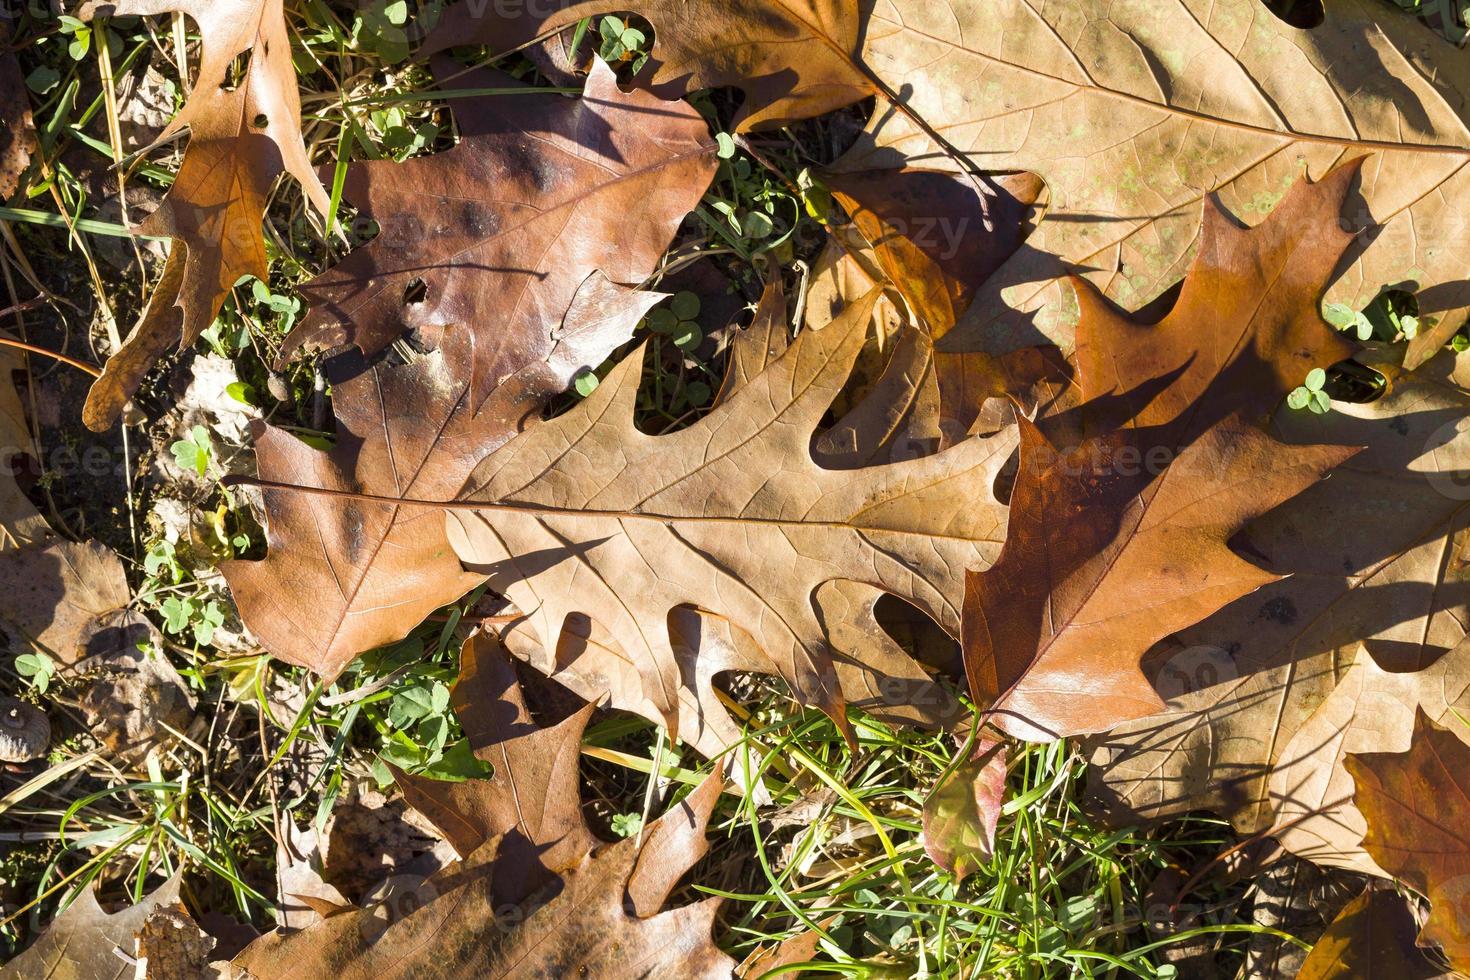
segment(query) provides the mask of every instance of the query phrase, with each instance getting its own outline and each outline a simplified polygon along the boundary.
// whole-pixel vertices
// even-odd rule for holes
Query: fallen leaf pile
[[[383,904],[344,907],[315,897],[313,924],[260,937],[233,961],[252,976],[730,976],[737,967],[715,944],[717,900],[664,907],[703,852],[722,767],[637,837],[604,845],[583,822],[577,764],[585,726],[598,706],[641,714],[710,758],[741,738],[718,674],[777,676],[796,701],[822,709],[855,748],[853,708],[898,725],[952,726],[967,749],[922,808],[927,854],[960,879],[987,861],[1005,802],[1007,742],[1086,736],[1093,801],[1120,825],[1208,809],[1306,859],[1374,878],[1328,930],[1301,976],[1433,976],[1434,955],[1470,972],[1470,365],[1446,348],[1470,305],[1470,60],[1423,24],[1371,0],[1329,0],[1320,26],[1293,27],[1256,0],[1031,3],[1027,0],[651,0],[638,10],[657,31],[648,65],[624,78],[594,59],[576,95],[474,93],[523,83],[447,56],[466,44],[513,52],[625,5],[597,0],[488,5],[450,5],[423,43],[459,130],[452,149],[350,166],[340,194],[378,233],[300,289],[310,309],[286,340],[284,358],[324,350],[337,436],[327,451],[262,422],[253,437],[268,556],[223,567],[243,621],[272,655],[330,680],[482,583],[513,612],[466,644],[452,704],[490,778],[448,783],[395,772],[402,794],[459,856]],[[140,230],[174,240],[142,320],[92,390],[86,424],[109,426],[167,346],[196,340],[241,275],[266,276],[262,218],[275,178],[290,173],[323,215],[329,203],[305,150],[282,0],[85,3],[81,17],[183,11],[199,22],[203,62],[191,97],[163,135],[189,134],[174,188]],[[797,330],[778,274],[728,345],[725,379],[708,408],[661,435],[639,427],[647,348],[628,344],[665,293],[645,288],[735,141],[872,100],[876,107],[856,143],[820,173],[842,205],[822,217],[831,241],[802,286]],[[130,604],[121,564],[111,552],[55,539],[11,481],[0,479],[0,614],[31,641],[74,664],[99,621]],[[1323,317],[1324,302],[1358,310],[1389,288],[1417,292],[1422,326],[1406,348],[1354,344]],[[74,904],[26,957],[90,957],[124,927]],[[1307,379],[1334,370],[1381,378],[1381,395],[1307,413],[1286,400]],[[543,728],[523,698],[511,657],[572,689],[588,706]],[[885,596],[916,624],[959,644],[962,682],[879,624]],[[715,87],[736,90],[735,136],[714,133],[689,98]],[[963,683],[976,713],[938,708],[944,680]],[[1416,947],[1413,911],[1391,880],[1429,902]],[[573,404],[561,394],[615,357]],[[0,396],[0,424],[25,423]]]

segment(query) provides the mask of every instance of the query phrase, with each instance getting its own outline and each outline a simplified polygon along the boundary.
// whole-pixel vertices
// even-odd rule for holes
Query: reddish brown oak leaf
[[[1156,325],[1140,324],[1112,309],[1095,290],[1077,280],[1082,310],[1077,356],[1082,405],[1076,416],[1021,424],[1021,456],[1005,546],[994,567],[971,573],[967,584],[964,641],[967,672],[973,695],[998,713],[997,724],[1015,736],[1042,738],[1103,731],[1164,707],[1139,665],[1152,644],[1209,616],[1230,602],[1280,577],[1236,556],[1226,542],[1248,522],[1307,488],[1357,451],[1349,447],[1284,445],[1252,422],[1316,367],[1326,368],[1350,351],[1318,313],[1321,292],[1351,238],[1336,221],[1355,168],[1343,167],[1316,184],[1300,180],[1273,214],[1256,229],[1239,229],[1214,206],[1207,207],[1199,254],[1174,308]],[[1078,444],[1056,446],[1047,431],[1088,436]]]
[[[1435,725],[1420,711],[1416,716],[1412,743],[1407,753],[1367,753],[1348,756],[1345,763],[1355,782],[1354,800],[1369,826],[1363,844],[1377,864],[1429,899],[1432,912],[1420,935],[1420,942],[1438,944],[1458,971],[1470,970],[1470,746],[1464,741],[1462,721],[1453,722],[1459,732]]]

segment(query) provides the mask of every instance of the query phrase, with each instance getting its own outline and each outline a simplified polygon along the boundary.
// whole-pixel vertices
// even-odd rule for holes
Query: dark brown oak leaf
[[[790,347],[703,418],[676,433],[653,437],[638,432],[633,416],[643,354],[627,357],[587,400],[568,413],[531,429],[487,459],[470,479],[463,502],[449,512],[451,539],[461,558],[525,611],[540,643],[554,650],[568,624],[589,618],[605,629],[643,676],[643,690],[672,732],[678,730],[681,675],[666,619],[673,609],[690,605],[719,615],[751,637],[801,699],[820,707],[845,726],[844,699],[833,666],[833,631],[815,603],[816,591],[831,582],[854,582],[903,599],[955,635],[965,568],[988,565],[999,541],[1005,510],[994,497],[994,480],[1014,443],[1012,432],[966,440],[939,454],[852,470],[824,468],[813,456],[812,436],[860,350],[876,291],[821,329],[803,331]]]
[[[610,0],[552,0],[546,3],[509,4],[466,0],[447,9],[420,52],[425,54],[463,45],[485,45],[502,54],[591,16],[634,9],[652,22],[656,34],[649,64],[653,89],[673,99],[703,88],[734,86],[746,93],[739,128],[772,128],[823,114],[872,95],[876,90],[857,62],[860,34],[859,4],[854,0],[655,0],[631,6]]]
[[[141,234],[171,237],[173,243],[169,261],[144,316],[90,393],[83,417],[89,427],[101,431],[112,424],[149,369],[171,345],[191,345],[217,315],[230,289],[243,276],[268,277],[262,221],[270,188],[282,171],[294,176],[320,214],[328,211],[329,199],[311,167],[301,135],[300,102],[282,0],[88,0],[75,14],[84,21],[98,16],[153,15],[176,11],[195,19],[203,39],[201,65],[188,102],[154,142],[155,146],[188,129],[189,141],[181,167],[164,202],[138,229]],[[240,78],[231,78],[237,57],[246,59]]]
[[[456,328],[474,333],[471,409],[479,410],[497,383],[523,366],[544,359],[559,340],[557,329],[587,278],[599,273],[611,283],[634,287],[651,274],[684,217],[700,199],[715,169],[714,143],[701,116],[685,102],[667,102],[641,91],[622,92],[607,64],[595,62],[580,99],[551,94],[465,100],[455,113],[463,138],[453,149],[403,162],[371,161],[350,170],[343,196],[381,227],[377,237],[302,288],[314,308],[286,340],[286,349],[353,344],[371,356],[408,330],[416,330],[432,345]],[[457,78],[455,86],[517,85],[510,77],[484,71]]]
[[[393,497],[452,498],[477,462],[516,433],[547,398],[564,389],[578,369],[596,365],[629,337],[638,319],[663,295],[615,286],[596,273],[581,285],[559,325],[528,322],[502,326],[502,337],[520,334],[527,342],[502,351],[522,359],[496,363],[496,375],[506,377],[477,414],[468,388],[477,337],[465,330],[448,331],[440,349],[399,367],[368,360],[351,349],[326,362],[339,427],[338,442],[323,453],[285,431],[261,424],[254,437],[261,478]],[[222,566],[242,618],[273,655],[334,678],[358,653],[402,638],[430,612],[471,590],[482,577],[464,570],[447,542],[442,517],[430,511],[369,502],[313,499],[277,490],[264,490],[269,553],[263,561],[229,561]]]
[[[1378,864],[1430,900],[1431,914],[1420,936],[1420,943],[1439,945],[1456,971],[1470,971],[1470,745],[1466,744],[1463,718],[1448,720],[1455,730],[1438,726],[1421,713],[1416,716],[1410,748],[1406,753],[1368,753],[1349,756],[1346,764],[1356,784],[1355,802],[1367,821],[1368,832],[1362,843]]]
[[[404,977],[553,977],[620,978],[632,976],[731,978],[735,964],[709,940],[719,899],[660,912],[680,878],[707,852],[706,829],[724,781],[718,769],[636,838],[601,845],[582,822],[577,757],[590,706],[550,729],[540,729],[531,717],[503,649],[483,636],[471,641],[453,699],[476,753],[494,765],[493,779],[436,785],[432,780],[402,777],[408,799],[468,854],[390,905],[343,911],[294,934],[273,933],[253,942],[233,962],[258,979],[332,975],[349,980]]]

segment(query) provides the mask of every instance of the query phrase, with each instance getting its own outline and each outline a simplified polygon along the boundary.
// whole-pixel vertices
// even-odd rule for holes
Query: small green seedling
[[[612,832],[620,838],[630,838],[639,833],[643,828],[643,818],[641,813],[635,812],[620,813],[613,816],[610,823]]]
[[[1331,408],[1331,399],[1323,389],[1327,379],[1326,371],[1320,368],[1314,368],[1307,376],[1303,385],[1299,386],[1288,395],[1287,402],[1292,409],[1299,410],[1306,407],[1316,414],[1326,414]]]
[[[578,395],[584,398],[589,396],[596,390],[600,383],[599,377],[593,370],[584,368],[574,377],[573,386]]]
[[[602,41],[599,51],[600,56],[609,63],[624,61],[630,61],[632,71],[637,74],[649,58],[649,52],[643,48],[647,41],[646,33],[628,24],[618,17],[609,15],[602,18],[599,24],[599,33]]]
[[[197,425],[192,428],[189,438],[174,442],[170,449],[179,466],[185,469],[193,469],[202,477],[206,475],[212,454],[212,443],[208,432],[202,425]]]
[[[1324,306],[1324,316],[1329,323],[1341,331],[1354,333],[1360,341],[1371,340],[1374,332],[1373,324],[1363,312],[1355,310],[1343,304],[1329,303]]]
[[[225,618],[224,612],[216,600],[212,599],[202,602],[186,597],[171,596],[164,599],[159,608],[165,619],[164,630],[174,636],[189,630],[198,644],[204,647],[212,641],[215,629],[223,625]]]
[[[699,346],[704,336],[697,321],[701,308],[700,297],[695,293],[684,291],[674,296],[668,306],[655,309],[648,316],[648,327],[655,332],[668,336],[679,349],[687,352]]]
[[[48,688],[56,672],[55,662],[44,653],[36,652],[19,655],[15,659],[14,664],[16,672],[28,681],[37,692],[44,693]]]

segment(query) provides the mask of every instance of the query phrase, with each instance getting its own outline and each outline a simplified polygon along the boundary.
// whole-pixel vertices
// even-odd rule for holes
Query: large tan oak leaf
[[[825,623],[843,699],[888,724],[936,725],[955,718],[963,709],[887,631],[877,616],[881,591],[851,582],[828,582],[813,597]],[[934,402],[934,372],[927,338],[910,330],[892,350],[892,357],[866,397],[823,433],[813,446],[813,458],[825,469],[858,469],[916,455],[911,429]],[[672,611],[667,621],[680,671],[679,739],[709,757],[717,756],[741,738],[742,725],[726,710],[715,678],[729,672],[779,674],[779,670],[745,631],[717,616],[691,607]],[[502,635],[512,652],[589,701],[636,713],[658,723],[664,714],[644,690],[637,663],[595,621],[568,623],[552,649],[541,646],[534,625],[523,621],[508,626]],[[729,363],[717,403],[726,401],[789,347],[787,309],[781,282],[767,284],[750,326],[740,331],[731,343]],[[831,321],[809,322],[809,329],[823,329]],[[865,280],[861,293],[871,291],[873,282]]]
[[[1347,160],[1369,156],[1349,220],[1356,227],[1380,226],[1353,246],[1325,298],[1359,308],[1388,286],[1419,289],[1423,312],[1458,323],[1470,301],[1470,238],[1464,201],[1470,186],[1470,59],[1423,25],[1369,0],[1328,0],[1324,24],[1307,31],[1277,19],[1260,0],[875,0],[864,29],[865,65],[950,145],[942,149],[900,112],[883,111],[840,169],[961,168],[1037,173],[1047,184],[1046,213],[1027,245],[989,281],[945,346],[997,350],[1035,343],[1037,331],[1065,345],[1078,312],[1056,280],[1064,270],[1080,271],[1109,297],[1134,310],[1180,279],[1197,240],[1201,200],[1214,191],[1229,211],[1244,217],[1269,211],[1303,170],[1317,178]]]
[[[466,500],[496,502],[483,510],[450,510],[450,539],[467,567],[484,573],[527,614],[543,646],[554,650],[563,631],[589,619],[603,627],[641,672],[644,689],[673,731],[678,731],[680,672],[668,625],[670,611],[690,605],[716,613],[749,635],[803,700],[821,707],[844,724],[843,701],[832,663],[831,623],[824,622],[814,598],[830,582],[856,582],[900,596],[956,636],[966,568],[988,566],[999,546],[1006,510],[993,496],[994,480],[1014,444],[1014,432],[967,440],[934,456],[854,470],[826,469],[812,458],[812,437],[862,345],[876,290],[823,329],[808,331],[701,420],[680,432],[654,437],[640,433],[633,422],[642,355],[626,358],[588,400],[560,418],[534,427],[489,457],[467,482]]]
[[[301,134],[300,100],[281,0],[96,0],[81,5],[76,15],[84,20],[99,16],[155,15],[176,11],[195,19],[202,36],[202,58],[191,96],[154,145],[188,129],[189,143],[180,169],[164,202],[139,228],[140,233],[173,238],[171,256],[143,318],[90,392],[83,419],[95,430],[110,426],[152,365],[170,346],[191,344],[214,319],[230,289],[243,275],[268,276],[262,222],[270,188],[279,174],[287,171],[301,184],[313,206],[325,214],[330,200],[310,165]],[[230,78],[235,60],[243,55],[248,58],[241,79]]]
[[[1461,556],[1470,519],[1470,396],[1454,382],[1455,359],[1445,354],[1412,374],[1396,378],[1387,394],[1369,405],[1339,404],[1323,417],[1282,409],[1273,420],[1274,435],[1290,444],[1331,443],[1367,447],[1323,482],[1252,524],[1238,547],[1268,569],[1292,573],[1157,645],[1144,664],[1168,703],[1160,715],[1123,726],[1094,743],[1094,784],[1123,819],[1151,819],[1202,808],[1228,815],[1243,832],[1259,832],[1279,823],[1276,810],[1289,799],[1297,812],[1341,798],[1340,754],[1364,746],[1364,737],[1395,745],[1407,734],[1404,724],[1387,727],[1386,706],[1393,705],[1401,723],[1427,691],[1441,700],[1455,698],[1429,671],[1464,639],[1470,618],[1470,575]],[[1296,737],[1317,711],[1317,736]],[[1353,847],[1357,836],[1345,828],[1335,839]],[[1353,667],[1364,656],[1373,663]]]

